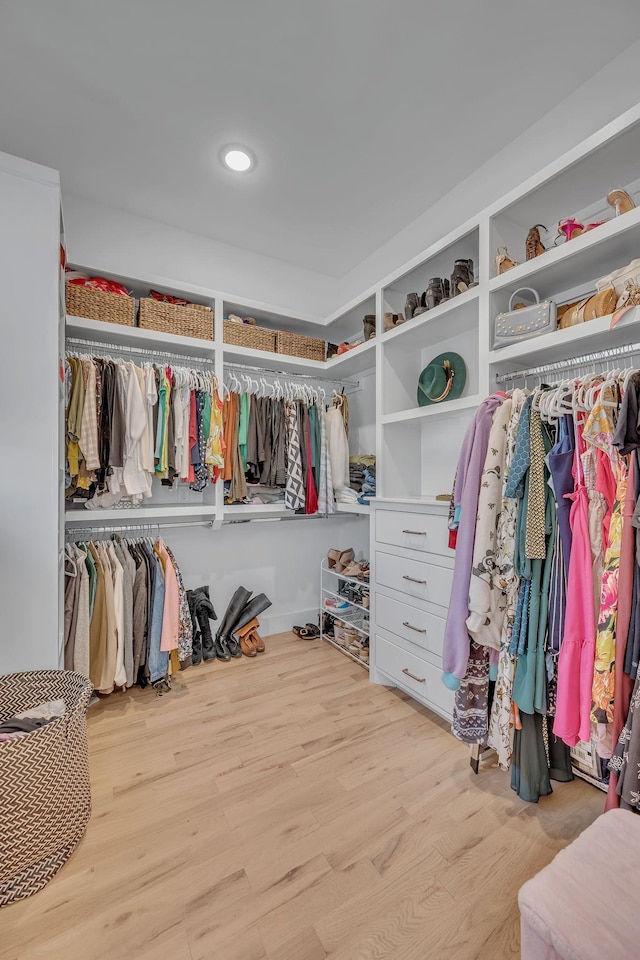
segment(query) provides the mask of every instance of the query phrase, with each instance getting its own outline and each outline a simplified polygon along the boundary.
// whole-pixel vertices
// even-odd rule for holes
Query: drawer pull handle
[[[418,536],[427,536],[426,531],[419,531],[408,529],[403,529],[403,534],[413,535]]]
[[[405,621],[404,623],[403,621],[403,626],[416,632],[422,634],[426,634],[426,629],[417,628],[407,621]]]
[[[418,682],[422,683],[426,683],[426,678],[421,678],[417,676],[410,672],[408,668],[404,668],[402,671],[403,674],[413,679]]]
[[[427,581],[425,580],[420,580],[412,577],[408,575],[403,575],[403,579],[404,579],[410,582],[421,585],[426,585]]]

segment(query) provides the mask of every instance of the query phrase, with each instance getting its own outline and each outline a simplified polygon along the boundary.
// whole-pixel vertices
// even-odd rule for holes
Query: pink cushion
[[[523,886],[518,894],[521,916],[521,960],[626,960],[640,955],[640,915],[637,890],[637,867],[640,862],[640,816],[625,810],[613,810],[601,816],[565,849],[559,852],[551,863]]]

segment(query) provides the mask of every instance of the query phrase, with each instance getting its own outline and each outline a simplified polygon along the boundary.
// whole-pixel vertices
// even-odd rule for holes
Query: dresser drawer
[[[428,651],[438,657],[442,657],[445,623],[445,617],[377,593],[376,600],[376,624],[383,629],[400,637]]]
[[[409,596],[436,604],[447,609],[451,592],[453,572],[450,568],[442,567],[436,564],[403,556],[398,556],[377,551],[375,573],[376,583],[399,591]]]
[[[434,514],[403,512],[379,509],[375,512],[376,534],[376,542],[407,548],[425,553],[429,553],[454,559],[455,552],[449,548],[448,513]]]
[[[441,678],[442,670],[423,660],[418,656],[407,652],[386,639],[376,634],[375,639],[375,666],[385,675],[421,700],[434,705],[438,712],[450,718],[453,714],[455,694],[443,685]]]

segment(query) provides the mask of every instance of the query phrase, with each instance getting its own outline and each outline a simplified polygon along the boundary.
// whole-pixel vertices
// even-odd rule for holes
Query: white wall
[[[0,380],[0,448],[3,454],[0,475],[0,673],[60,666],[59,582],[58,577],[60,475],[58,469],[58,432],[55,428],[58,407],[60,195],[57,172],[0,154],[0,269],[3,365]]]
[[[369,257],[342,278],[339,285],[337,307],[356,297],[455,228],[497,200],[548,164],[636,104],[640,94],[640,41],[612,61],[527,131],[434,205],[423,213]],[[469,136],[482,135],[482,116],[475,116],[470,123]],[[552,69],[551,65],[544,65],[544,51],[541,51],[541,69]],[[567,210],[567,217],[576,211]],[[415,207],[420,210],[418,197]],[[611,187],[625,185],[612,183]]]
[[[252,299],[319,320],[330,314],[337,297],[337,280],[284,262],[247,251],[63,192],[63,202],[69,261],[123,276],[161,275],[176,281],[211,288],[234,299]]]
[[[256,594],[265,592],[274,605],[259,618],[263,635],[288,630],[293,626],[316,620],[319,603],[319,565],[330,548],[346,549],[353,546],[358,558],[368,557],[368,518],[341,515],[325,519],[309,519],[225,524],[220,532],[202,528],[170,529],[162,534],[172,549],[181,568],[187,589],[209,584],[214,607],[220,620],[235,589],[241,584]]]

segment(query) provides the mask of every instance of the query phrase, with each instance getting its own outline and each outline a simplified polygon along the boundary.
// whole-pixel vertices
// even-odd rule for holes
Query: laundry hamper
[[[78,673],[57,669],[0,676],[0,721],[51,700],[65,699],[66,713],[31,733],[12,742],[0,744],[0,906],[26,897],[40,890],[68,859],[85,832],[91,810],[86,711],[92,690],[90,680]]]

